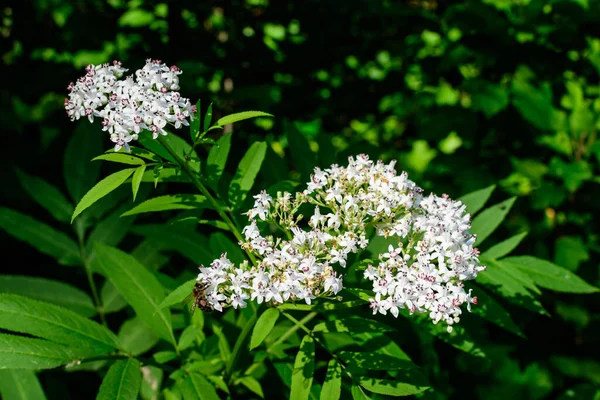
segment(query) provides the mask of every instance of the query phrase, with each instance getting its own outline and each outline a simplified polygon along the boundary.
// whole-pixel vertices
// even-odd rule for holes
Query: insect
[[[186,304],[192,301],[190,312],[192,316],[196,309],[197,308],[206,312],[214,310],[212,306],[208,301],[205,296],[205,291],[209,285],[203,282],[197,281],[194,286],[191,293],[184,299],[183,303]]]

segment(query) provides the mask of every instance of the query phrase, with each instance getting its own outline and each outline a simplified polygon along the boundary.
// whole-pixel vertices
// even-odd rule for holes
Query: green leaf
[[[133,358],[116,361],[109,369],[103,380],[98,394],[96,400],[134,400],[138,399],[138,395],[140,388],[142,378],[141,369],[141,365],[139,361]]]
[[[209,240],[210,248],[214,254],[221,254],[225,252],[230,260],[234,263],[238,264],[244,261],[245,257],[243,252],[237,244],[227,237],[224,233],[220,232],[216,232],[211,235]]]
[[[566,124],[566,118],[565,113],[554,108],[552,102],[552,89],[548,83],[544,83],[539,89],[521,79],[512,79],[512,85],[513,97],[512,102],[516,109],[520,112],[523,117],[538,129],[551,131],[562,130]]]
[[[493,259],[497,259],[503,257],[508,254],[516,248],[522,240],[527,234],[527,232],[522,232],[522,233],[515,235],[510,238],[499,243],[493,246],[480,255],[482,258]]]
[[[134,8],[129,10],[122,14],[118,21],[118,24],[123,27],[129,26],[136,28],[147,26],[151,24],[155,20],[155,16],[152,12],[145,10],[141,8]]]
[[[101,221],[97,223],[87,238],[86,247],[88,262],[94,266],[96,256],[94,248],[94,243],[98,242],[113,246],[117,246],[127,234],[136,217],[121,217],[123,210],[129,207],[127,204],[123,204]]]
[[[210,127],[212,120],[212,103],[210,103],[204,117],[203,131],[206,132]]]
[[[177,304],[181,304],[192,292],[194,286],[197,281],[195,278],[184,283],[171,292],[158,306],[158,310]]]
[[[477,238],[475,245],[481,244],[501,223],[511,208],[517,197],[513,197],[488,208],[483,211],[473,219],[471,233],[477,234]]]
[[[197,373],[190,373],[185,379],[181,385],[180,388],[182,392],[184,400],[220,400],[213,385],[203,376]]]
[[[458,200],[462,201],[467,207],[467,212],[471,214],[472,216],[478,212],[485,204],[488,200],[497,185],[491,185],[489,187],[472,192],[462,196]]]
[[[171,317],[169,310],[164,309],[157,311],[157,307],[164,298],[164,289],[156,277],[143,266],[132,256],[117,249],[96,242],[95,247],[99,264],[103,272],[127,301],[134,309],[137,315],[160,337],[175,345],[175,339],[172,332]]]
[[[590,255],[584,242],[579,237],[563,236],[556,240],[555,245],[554,262],[559,265],[564,267],[572,271],[576,271],[579,267],[580,263],[590,260]]]
[[[132,168],[130,169],[126,169],[112,174],[100,181],[91,189],[87,192],[78,204],[71,219],[71,222],[82,212],[87,208],[100,199],[117,188],[128,179],[135,170]]]
[[[97,126],[80,122],[75,129],[66,147],[64,158],[64,173],[65,181],[68,191],[75,202],[79,202],[83,196],[93,185],[98,179],[101,165],[90,161],[94,156],[102,152],[103,135],[97,131]]]
[[[179,338],[178,347],[179,351],[182,351],[188,348],[194,344],[194,341],[198,339],[199,341],[204,339],[204,334],[193,325],[188,325],[182,332]]]
[[[525,337],[521,330],[516,326],[509,313],[491,296],[482,288],[478,287],[473,290],[474,296],[476,296],[478,300],[478,304],[471,307],[471,312],[476,315],[491,322],[504,329],[521,337]]]
[[[207,182],[211,187],[216,188],[224,170],[227,160],[231,145],[232,133],[227,133],[218,140],[217,144],[211,147],[207,159],[207,169],[206,174],[207,178]]]
[[[421,386],[413,385],[408,383],[398,382],[394,380],[379,379],[364,377],[359,377],[358,382],[363,388],[371,392],[381,394],[392,396],[406,396],[421,393],[429,388],[428,386]]]
[[[191,151],[191,156],[188,165],[194,170],[198,172],[200,171],[200,161],[196,153],[192,150],[192,146],[183,139],[172,133],[162,137],[168,144],[179,156],[184,157]],[[170,161],[176,165],[178,164],[171,154],[161,145],[159,141],[153,139],[149,132],[144,132],[148,134],[141,134],[139,138],[139,142],[150,151],[158,155],[164,159]]]
[[[285,128],[287,133],[289,154],[291,155],[292,162],[297,171],[300,173],[300,180],[304,181],[308,180],[316,163],[316,156],[311,149],[310,144],[305,135],[298,130],[294,124],[290,123],[287,123]]]
[[[73,212],[74,207],[56,187],[37,177],[29,175],[17,168],[16,172],[22,186],[32,198],[48,211],[50,212],[55,219],[64,222],[68,222]]]
[[[135,202],[136,197],[146,168],[146,165],[141,165],[143,166],[138,167],[133,174],[132,183],[133,201]]]
[[[96,315],[96,310],[93,302],[89,295],[77,288],[62,282],[37,277],[13,275],[0,275],[0,293],[9,293],[16,294],[62,306],[86,317],[90,317]]]
[[[275,308],[269,308],[260,316],[255,325],[252,334],[249,349],[252,350],[260,345],[273,329],[278,318],[280,314],[279,310]]]
[[[576,293],[592,293],[600,291],[600,289],[589,284],[570,271],[560,267],[548,261],[529,256],[517,256],[502,259],[503,264],[507,264],[517,268],[531,278],[536,285],[548,289],[561,292]]]
[[[0,328],[17,332],[30,334],[61,343],[92,350],[92,354],[101,354],[110,352],[119,347],[118,338],[104,326],[85,318],[74,312],[55,305],[13,294],[0,294]]]
[[[229,201],[233,209],[237,209],[242,206],[248,192],[252,187],[256,177],[260,169],[266,153],[267,145],[265,142],[254,142],[251,146],[242,159],[239,165],[235,175],[230,184],[228,195]]]
[[[27,242],[41,252],[49,255],[57,259],[60,264],[72,266],[81,264],[79,249],[75,241],[65,234],[54,229],[26,215],[4,207],[0,207],[0,226],[10,234],[20,240]]]
[[[0,370],[0,395],[3,400],[44,400],[47,398],[37,377],[33,371],[23,370],[7,369],[5,370]]]
[[[119,329],[118,336],[124,350],[131,354],[136,356],[144,353],[154,347],[159,340],[159,337],[150,330],[146,324],[138,317],[134,317],[124,322]]]
[[[273,117],[273,115],[264,112],[258,111],[246,111],[229,115],[222,118],[217,121],[216,126],[223,126],[240,121],[257,117]]]
[[[142,235],[159,243],[162,249],[176,251],[198,265],[209,263],[215,258],[209,250],[208,240],[203,236],[193,231],[185,230],[176,225],[168,226],[154,224],[152,225],[138,225],[132,231],[137,234]]]
[[[393,331],[392,328],[380,322],[370,319],[351,317],[346,318],[338,318],[316,324],[313,329],[314,332],[340,332],[344,333],[377,332]]]
[[[471,109],[478,111],[483,111],[487,118],[490,118],[507,107],[509,101],[508,90],[502,86],[480,79],[470,79],[463,81],[465,82],[464,89],[471,94]]]
[[[122,214],[122,216],[134,215],[142,213],[163,211],[172,210],[176,210],[197,209],[210,207],[210,204],[204,196],[192,194],[178,194],[174,195],[168,195],[156,197],[145,201],[139,204],[130,210]]]
[[[190,133],[192,142],[195,142],[196,139],[200,133],[201,117],[201,100],[199,99],[196,104],[197,112],[195,116],[194,114],[194,119],[190,123]]]
[[[341,365],[335,359],[331,359],[329,362],[327,371],[324,382],[322,388],[320,398],[322,400],[335,400],[340,399],[341,393],[341,376],[342,372]]]
[[[351,389],[351,395],[352,393],[353,400],[371,400],[371,398],[366,395],[366,394],[360,386],[353,383]]]
[[[106,153],[98,156],[92,159],[92,161],[102,160],[131,165],[145,165],[145,163],[142,159],[129,154],[119,153],[111,152],[113,153]]]
[[[364,370],[388,370],[386,371],[397,370],[414,369],[418,367],[409,360],[381,353],[382,352],[369,352],[363,351],[359,352],[341,351],[338,356],[347,364],[347,368],[357,371]]]
[[[294,370],[292,376],[290,400],[305,400],[309,398],[310,391],[312,384],[315,367],[315,346],[313,338],[309,335],[306,335],[302,341],[294,363]]]
[[[173,351],[161,351],[153,354],[153,358],[157,363],[162,364],[166,363],[173,360],[177,358],[177,353]]]
[[[260,397],[264,399],[264,393],[261,385],[260,382],[251,376],[244,376],[236,380],[236,383],[240,383],[250,390],[251,391]]]
[[[117,312],[128,306],[126,301],[110,281],[111,280],[106,280],[102,286],[100,296],[101,296],[102,304],[104,309],[104,313],[110,313]]]
[[[12,369],[25,369],[34,370],[54,368],[85,357],[89,355],[89,349],[77,348],[71,348],[64,345],[44,340],[6,334],[0,333],[0,370],[9,368]]]

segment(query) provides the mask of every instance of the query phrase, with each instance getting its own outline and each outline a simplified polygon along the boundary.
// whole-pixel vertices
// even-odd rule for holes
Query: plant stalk
[[[257,321],[258,317],[259,311],[262,307],[259,306],[255,311],[251,318],[246,324],[238,337],[234,346],[230,360],[227,363],[225,372],[224,379],[230,386],[231,382],[227,382],[231,379],[232,372],[235,365],[239,357],[244,344],[247,338],[250,334],[253,328]]]

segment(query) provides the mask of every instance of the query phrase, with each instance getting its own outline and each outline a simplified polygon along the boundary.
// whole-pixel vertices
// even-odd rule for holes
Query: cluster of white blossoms
[[[74,121],[85,115],[92,123],[95,116],[102,119],[103,130],[109,133],[117,151],[123,147],[129,152],[129,142],[138,138],[138,134],[143,130],[151,131],[155,140],[159,134],[166,135],[165,126],[169,123],[178,129],[182,126],[189,126],[188,119],[193,120],[196,111],[190,100],[181,96],[179,92],[179,76],[182,72],[178,67],[165,65],[159,60],[148,59],[143,68],[136,71],[134,76],[128,76],[124,79],[120,79],[127,70],[118,61],[96,66],[90,64],[86,69],[87,74],[68,86],[69,96],[65,101],[66,114]]]
[[[366,266],[363,277],[371,282],[375,295],[370,301],[373,312],[398,316],[400,307],[411,312],[426,312],[435,324],[442,319],[452,331],[451,325],[459,321],[462,305],[476,304],[478,299],[465,291],[463,281],[473,279],[486,267],[479,265],[478,252],[473,246],[476,236],[469,234],[470,218],[461,202],[433,195],[424,198],[422,189],[408,179],[407,173],[396,174],[394,161],[386,165],[382,161],[372,162],[365,154],[350,158],[347,168],[334,165],[324,170],[316,168],[306,189],[294,195],[279,192],[275,200],[265,192],[256,195],[254,207],[247,212],[249,223],[243,231],[246,240],[240,243],[242,248],[256,256],[258,265],[251,266],[246,262],[236,267],[224,255],[207,268],[203,267],[197,279],[206,284],[206,297],[212,308],[222,310],[223,306],[245,307],[247,299],[274,304],[303,299],[309,305],[314,298],[335,296],[342,288],[342,276],[334,267],[345,268],[349,255],[367,249],[367,227],[373,227],[377,235],[396,240],[397,246],[389,245],[388,252],[379,255],[379,264]],[[300,207],[307,204],[315,207],[307,224],[309,229],[302,229],[299,224],[303,217],[299,212]],[[285,238],[272,235],[278,228]],[[261,234],[261,227],[272,234]]]

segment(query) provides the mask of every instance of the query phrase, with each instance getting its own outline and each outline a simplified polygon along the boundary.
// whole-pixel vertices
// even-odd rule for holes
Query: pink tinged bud
[[[116,93],[112,93],[110,97],[110,101],[112,102],[116,102],[118,98]]]
[[[138,115],[137,114],[134,118],[134,122],[137,124],[140,124],[142,121],[142,117]]]
[[[88,64],[85,69],[86,69],[87,72],[89,72],[93,70],[94,70],[94,65],[92,64]]]
[[[93,113],[93,109],[91,108],[86,108],[85,110],[85,114],[88,116],[92,114]]]
[[[159,130],[158,126],[157,126],[153,124],[151,126],[150,124],[150,129],[153,133],[157,133]]]
[[[109,125],[110,122],[108,118],[106,118],[102,121],[101,125],[105,127]]]
[[[168,91],[168,90],[164,85],[163,88],[162,86],[160,90],[161,92],[162,93],[167,93]]]
[[[475,296],[471,299],[471,303],[476,305],[477,303],[478,305],[478,300],[477,296]]]
[[[73,81],[72,83],[71,81],[67,87],[67,89],[69,92],[73,90],[75,85],[74,85]]]
[[[65,98],[64,103],[65,108],[67,105],[69,105],[70,101],[69,98]]]
[[[193,114],[197,113],[197,107],[196,105],[192,105],[191,109],[192,113],[195,113]]]
[[[176,65],[172,65],[170,68],[170,70],[174,72],[178,72],[180,70]]]

